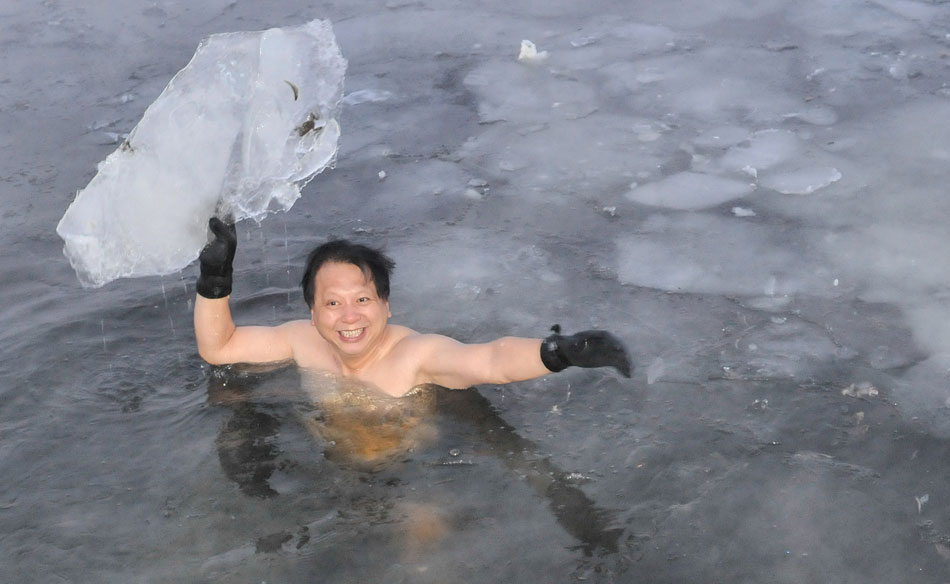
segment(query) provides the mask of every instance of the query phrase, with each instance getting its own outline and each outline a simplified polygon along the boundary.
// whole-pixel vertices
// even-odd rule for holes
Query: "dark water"
[[[11,1],[0,7],[0,267],[0,567],[9,582],[812,582],[949,582],[950,547],[948,444],[946,201],[946,4],[933,2],[589,3],[323,2],[88,3]],[[332,19],[348,67],[346,104],[338,165],[312,182],[291,212],[241,226],[233,307],[238,323],[272,324],[307,315],[295,285],[304,256],[315,243],[340,234],[387,247],[397,261],[392,300],[394,322],[475,342],[507,334],[542,336],[555,321],[566,330],[607,327],[628,341],[638,368],[630,381],[607,371],[572,370],[532,382],[458,392],[429,388],[403,401],[381,400],[292,367],[212,370],[197,357],[190,328],[195,268],[164,277],[118,281],[95,291],[80,288],[53,229],[68,204],[207,33],[295,24],[315,17]],[[793,132],[808,145],[785,162],[809,171],[832,162],[844,178],[811,195],[784,195],[762,184],[753,195],[697,210],[639,204],[625,196],[631,185],[717,164],[719,152],[696,137],[727,126]],[[551,51],[551,62],[528,72],[514,58],[524,37]],[[756,216],[740,220],[731,207],[752,208]],[[788,118],[787,96],[806,113]]]

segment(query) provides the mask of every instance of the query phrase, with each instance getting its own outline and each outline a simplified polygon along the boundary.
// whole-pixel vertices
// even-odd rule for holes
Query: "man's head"
[[[315,289],[315,277],[319,269],[328,262],[351,264],[358,267],[374,284],[379,298],[383,301],[388,301],[390,290],[390,275],[395,266],[394,261],[380,251],[360,244],[356,244],[344,239],[338,239],[329,241],[317,247],[309,254],[301,284],[303,288],[304,298],[309,308],[313,309]]]

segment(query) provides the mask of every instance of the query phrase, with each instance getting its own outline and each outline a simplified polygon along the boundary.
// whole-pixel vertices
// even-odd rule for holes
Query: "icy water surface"
[[[33,2],[9,0],[0,9],[0,237],[2,241],[0,415],[0,564],[10,582],[815,582],[950,582],[950,307],[946,185],[950,176],[950,7],[924,0],[856,2],[322,2]],[[118,281],[98,290],[81,289],[53,229],[71,200],[209,33],[298,24],[314,18],[330,19],[348,64],[338,165],[311,182],[291,212],[240,226],[233,308],[240,323],[272,324],[307,315],[296,285],[308,249],[332,235],[384,246],[397,262],[392,294],[393,322],[474,342],[506,335],[543,336],[554,322],[569,330],[606,327],[628,341],[638,369],[629,381],[609,371],[571,370],[532,382],[454,392],[429,387],[402,401],[382,399],[294,367],[212,370],[198,359],[191,334],[195,267],[173,276]],[[539,56],[519,62],[522,40],[533,40]]]

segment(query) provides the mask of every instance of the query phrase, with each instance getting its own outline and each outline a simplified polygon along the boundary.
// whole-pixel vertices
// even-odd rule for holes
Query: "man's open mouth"
[[[351,330],[342,330],[338,331],[343,338],[352,339],[358,338],[365,331],[365,327],[357,329]]]

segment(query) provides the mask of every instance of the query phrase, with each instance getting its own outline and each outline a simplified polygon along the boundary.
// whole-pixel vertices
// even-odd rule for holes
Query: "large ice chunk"
[[[99,286],[120,277],[168,274],[182,269],[196,258],[207,239],[207,219],[213,214],[261,220],[269,211],[288,210],[300,195],[300,187],[334,161],[340,129],[335,117],[341,100],[346,63],[339,50],[329,22],[315,20],[304,25],[258,32],[241,32],[213,35],[202,41],[189,64],[176,74],[121,146],[98,165],[98,173],[76,197],[57,226],[57,232],[65,241],[64,252],[84,286]]]

